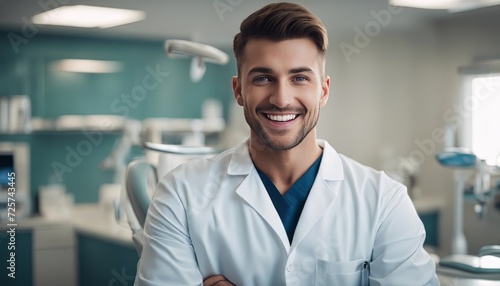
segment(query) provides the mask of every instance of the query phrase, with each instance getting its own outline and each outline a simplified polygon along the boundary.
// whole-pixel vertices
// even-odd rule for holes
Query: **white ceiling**
[[[144,0],[143,1],[129,0],[19,0],[14,1],[0,0],[0,28],[7,29],[19,29],[26,25],[32,15],[45,11],[50,8],[44,7],[39,3],[61,3],[67,5],[81,4],[142,10],[146,12],[147,18],[143,21],[107,29],[92,29],[46,26],[35,26],[38,30],[43,32],[97,36],[154,39],[181,38],[219,46],[229,46],[234,36],[238,31],[240,22],[248,15],[266,4],[279,1],[261,0]],[[349,33],[354,34],[356,26],[362,28],[375,18],[371,12],[388,11],[387,0],[305,0],[301,1],[289,1],[302,4],[319,16],[327,27],[331,39]],[[456,14],[450,14],[444,11],[404,8],[401,13],[391,15],[391,21],[383,30],[404,29],[410,29],[414,24],[461,16]],[[220,6],[228,5],[229,9],[222,13],[218,13],[215,7],[216,3]],[[464,12],[472,13],[477,11]]]

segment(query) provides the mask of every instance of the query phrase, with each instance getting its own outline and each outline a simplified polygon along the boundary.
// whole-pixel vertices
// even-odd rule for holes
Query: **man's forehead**
[[[252,39],[247,43],[242,60],[242,68],[248,72],[252,69],[259,68],[262,70],[266,68],[273,72],[277,68],[286,70],[288,72],[294,69],[301,69],[305,68],[311,70],[320,68],[319,63],[320,54],[312,40],[305,38],[300,38],[298,39],[294,39],[279,41],[274,41],[267,39]]]

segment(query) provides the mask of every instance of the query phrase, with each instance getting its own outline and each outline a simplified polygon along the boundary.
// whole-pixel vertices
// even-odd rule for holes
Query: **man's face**
[[[293,148],[303,141],[307,136],[315,136],[315,132],[309,132],[316,127],[319,116],[319,110],[327,103],[329,88],[329,78],[322,76],[323,67],[321,58],[315,45],[310,39],[302,38],[276,42],[265,39],[252,39],[246,45],[240,72],[240,79],[233,77],[233,89],[235,97],[239,105],[243,106],[245,118],[251,129],[252,139],[256,136],[264,146],[274,150],[287,150]]]

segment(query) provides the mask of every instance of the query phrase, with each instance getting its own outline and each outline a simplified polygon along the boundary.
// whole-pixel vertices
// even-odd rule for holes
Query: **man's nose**
[[[291,84],[286,81],[281,81],[276,84],[275,85],[272,91],[271,90],[272,93],[269,99],[270,103],[280,108],[284,108],[292,104],[293,97],[292,94],[293,93],[292,89],[290,85]]]

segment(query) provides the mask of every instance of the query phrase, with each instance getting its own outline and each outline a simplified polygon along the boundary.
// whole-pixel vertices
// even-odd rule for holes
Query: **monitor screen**
[[[4,154],[0,153],[0,187],[4,187],[8,186],[9,181],[9,177],[8,175],[9,173],[14,171],[14,158],[13,154]]]

